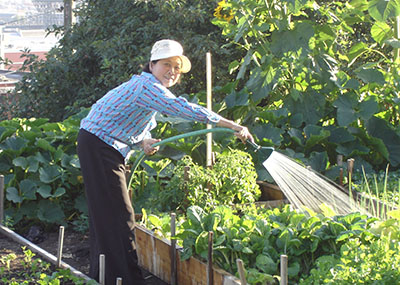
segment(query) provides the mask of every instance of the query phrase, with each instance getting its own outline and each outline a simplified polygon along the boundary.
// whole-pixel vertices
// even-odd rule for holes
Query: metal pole
[[[4,176],[2,175],[0,175],[0,224],[3,224],[4,214],[4,188],[5,190],[4,183]]]
[[[62,251],[63,247],[64,231],[64,227],[62,226],[60,226],[59,231],[58,247],[57,254],[57,267],[59,268],[61,267]]]
[[[100,254],[99,257],[99,281],[100,285],[105,285],[105,256],[104,254]]]

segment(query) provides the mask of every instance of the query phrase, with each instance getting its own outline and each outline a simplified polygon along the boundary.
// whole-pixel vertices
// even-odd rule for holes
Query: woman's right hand
[[[154,144],[162,140],[158,139],[155,139],[151,138],[149,139],[144,139],[142,142],[142,146],[143,150],[146,155],[153,155],[158,151],[160,147],[159,146],[155,147],[153,147]]]

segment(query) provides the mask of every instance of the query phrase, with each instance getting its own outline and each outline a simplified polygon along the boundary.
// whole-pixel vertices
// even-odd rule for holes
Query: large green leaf
[[[400,163],[400,137],[392,127],[384,120],[376,117],[372,117],[372,118],[368,120],[366,124],[366,128],[369,134],[374,137],[380,138],[384,143],[389,153],[389,160],[392,166],[398,166]]]
[[[391,28],[387,23],[383,22],[375,22],[371,29],[371,34],[375,41],[376,41],[380,44],[382,44],[388,39],[392,37],[393,33]]]
[[[329,141],[335,143],[339,144],[349,142],[355,140],[355,137],[351,134],[349,132],[346,128],[342,127],[337,127],[330,130],[330,134]]]
[[[29,200],[36,200],[36,185],[35,181],[29,179],[25,179],[20,182],[20,188],[23,198]]]
[[[358,104],[357,99],[354,95],[348,94],[340,96],[339,96],[337,100],[335,101],[333,105],[337,108],[337,119],[340,127],[341,126],[347,126],[353,122],[357,119],[357,116],[355,108]]]
[[[6,191],[6,196],[7,200],[11,201],[15,203],[21,203],[23,201],[23,197],[19,195],[18,189],[17,189],[14,187],[8,187]]]
[[[52,223],[65,224],[64,220],[65,216],[60,204],[52,202],[49,200],[41,200],[38,204],[38,211],[37,215],[39,219],[45,222]]]
[[[20,167],[25,170],[27,168],[28,164],[28,162],[26,158],[24,157],[17,157],[13,159],[13,162],[14,166],[19,167]]]
[[[62,172],[59,166],[55,165],[47,165],[47,166],[39,168],[40,178],[41,181],[45,183],[50,183],[54,181],[59,178],[62,174]]]
[[[271,50],[275,55],[279,57],[283,56],[286,52],[293,51],[297,51],[301,48],[303,52],[309,51],[309,40],[313,37],[314,33],[313,26],[308,23],[304,22],[298,24],[293,30],[278,32],[272,34]]]
[[[382,85],[386,83],[385,79],[382,73],[377,69],[365,68],[361,68],[360,70],[356,71],[356,75],[364,82],[368,84],[369,83],[377,83]]]
[[[16,137],[12,136],[14,137],[9,137],[6,139],[4,141],[1,145],[0,143],[0,148],[6,150],[10,150],[14,151],[18,154],[21,154],[27,146],[28,142],[29,141],[20,137]]]
[[[369,2],[369,8],[368,10],[370,14],[375,20],[380,22],[384,22],[388,20],[388,18],[393,18],[400,15],[400,1],[398,0],[373,0]]]

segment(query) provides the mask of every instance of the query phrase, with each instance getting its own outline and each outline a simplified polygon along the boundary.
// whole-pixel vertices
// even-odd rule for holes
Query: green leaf
[[[57,188],[53,195],[54,199],[55,198],[59,197],[65,194],[66,192],[65,188],[64,187],[61,187]]]
[[[271,257],[264,254],[261,254],[256,257],[256,267],[261,271],[268,274],[275,274],[277,269],[277,265]]]
[[[361,69],[355,72],[358,77],[359,78],[364,82],[368,84],[369,83],[377,83],[383,85],[386,83],[385,79],[380,70],[374,69],[361,68]]]
[[[48,185],[43,184],[38,187],[37,192],[38,193],[44,198],[48,198],[52,196],[51,191],[52,190],[50,186]]]
[[[27,179],[25,179],[20,182],[20,187],[21,193],[24,198],[28,200],[36,200],[36,184],[33,180]]]
[[[329,141],[335,143],[340,144],[348,142],[356,140],[355,139],[355,137],[351,134],[349,132],[346,128],[342,127],[337,127],[331,130],[330,129],[330,134]]]
[[[379,43],[380,44],[384,43],[388,38],[392,37],[393,32],[390,26],[384,22],[375,22],[372,27],[371,30],[371,35],[375,41]]]
[[[65,216],[63,211],[61,207],[58,203],[51,202],[50,200],[40,200],[38,204],[38,214],[37,214],[39,219],[45,222],[52,223],[63,224],[63,223]]]
[[[6,191],[6,196],[7,200],[11,201],[15,203],[21,203],[23,201],[23,197],[19,195],[19,194],[18,190],[14,187],[8,187]]]
[[[53,182],[58,179],[61,175],[62,173],[59,166],[55,165],[47,165],[49,166],[41,167],[39,170],[40,176],[40,180],[45,183],[49,183]]]
[[[18,167],[20,167],[25,170],[27,168],[28,162],[26,158],[24,157],[18,157],[13,159],[13,164]]]
[[[52,152],[52,153],[55,152],[56,149],[46,140],[41,138],[36,140],[36,146],[44,150]]]
[[[390,18],[395,18],[395,17],[400,15],[400,1],[398,0],[373,0],[369,2],[369,8],[368,10],[370,14],[376,21],[381,22],[385,22]]]
[[[373,117],[367,121],[366,126],[367,131],[371,136],[379,138],[383,141],[389,153],[389,160],[392,166],[398,166],[400,163],[400,147],[399,140],[400,142],[400,137],[392,127],[384,120],[376,117]]]

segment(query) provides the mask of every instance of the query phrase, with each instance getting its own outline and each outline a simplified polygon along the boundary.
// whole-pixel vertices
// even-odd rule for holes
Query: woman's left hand
[[[144,139],[142,142],[142,146],[143,150],[146,155],[153,155],[158,151],[160,147],[159,146],[155,147],[153,147],[154,144],[162,140],[158,139],[155,139],[151,138],[152,139]]]

